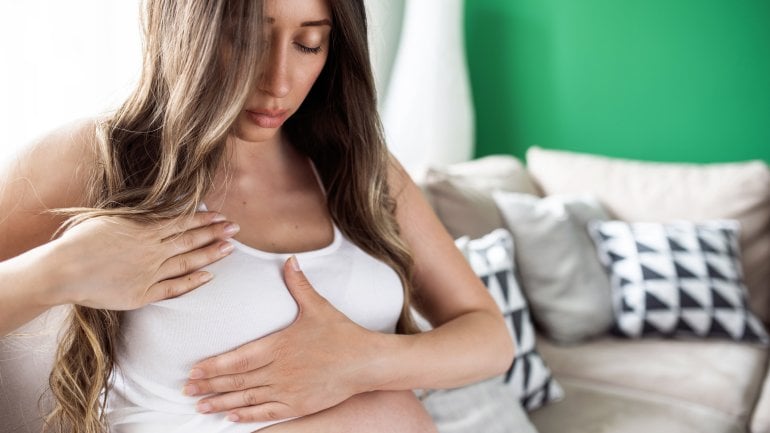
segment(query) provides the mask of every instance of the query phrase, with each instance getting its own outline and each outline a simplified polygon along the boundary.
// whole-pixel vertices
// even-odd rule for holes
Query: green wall
[[[708,162],[762,159],[770,163],[770,0],[466,0],[466,35],[470,72],[476,110],[476,156],[507,152],[521,157],[530,145],[646,160]]]

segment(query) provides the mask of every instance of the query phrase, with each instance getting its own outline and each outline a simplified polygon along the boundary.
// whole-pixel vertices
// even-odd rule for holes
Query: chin
[[[280,128],[262,128],[250,122],[241,122],[236,129],[235,135],[238,139],[249,142],[264,142],[270,140],[276,136]]]

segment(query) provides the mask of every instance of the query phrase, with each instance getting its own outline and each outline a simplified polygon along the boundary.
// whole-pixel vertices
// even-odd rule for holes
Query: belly
[[[258,430],[261,433],[437,433],[435,425],[423,406],[411,391],[375,391],[354,396],[336,406],[314,414]]]

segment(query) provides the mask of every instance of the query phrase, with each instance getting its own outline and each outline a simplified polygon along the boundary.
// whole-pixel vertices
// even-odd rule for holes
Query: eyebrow
[[[329,19],[322,19],[320,20],[308,21],[300,23],[300,27],[306,27],[321,26],[326,25],[331,27],[332,23]],[[265,20],[268,24],[273,24],[275,21],[275,19],[271,17],[266,17]]]

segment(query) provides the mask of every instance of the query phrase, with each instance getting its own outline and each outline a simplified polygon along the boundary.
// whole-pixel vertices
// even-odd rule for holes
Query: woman
[[[79,132],[86,143],[61,142],[69,155],[86,151],[85,168],[67,190],[77,192],[57,212],[73,215],[65,228],[104,214],[153,221],[210,209],[224,214],[241,226],[231,254],[206,268],[216,278],[192,292],[135,309],[138,305],[104,305],[78,289],[64,301],[77,304],[51,374],[51,387],[58,404],[50,420],[64,430],[105,432],[105,421],[114,432],[186,431],[431,431],[430,421],[409,389],[458,386],[500,373],[509,366],[513,348],[498,309],[401,167],[389,155],[381,138],[367,47],[365,12],[361,0],[243,0],[193,1],[147,0],[144,71],[137,89],[115,115]],[[437,329],[419,334],[409,312],[414,305]],[[40,189],[58,197],[61,191],[47,184]]]

